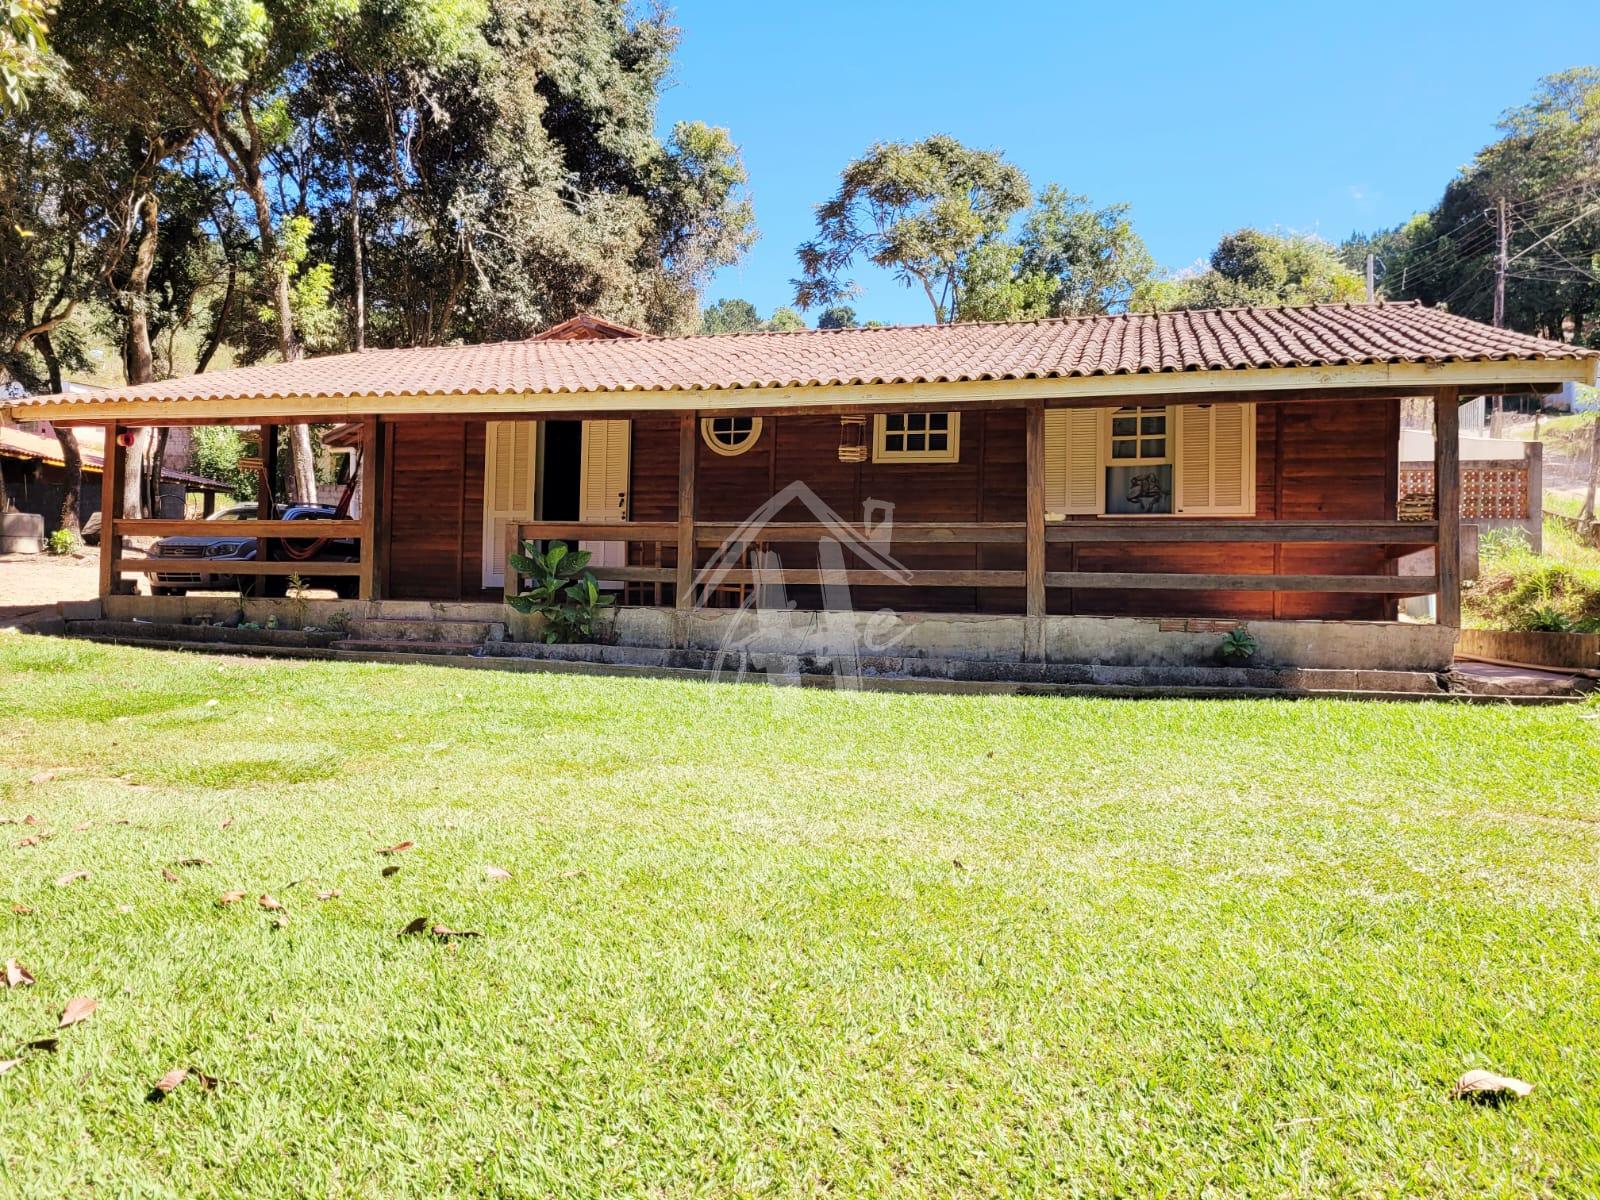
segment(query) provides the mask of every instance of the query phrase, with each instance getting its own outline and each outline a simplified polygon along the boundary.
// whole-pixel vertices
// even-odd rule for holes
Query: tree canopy
[[[1246,305],[1336,303],[1362,300],[1365,294],[1364,278],[1346,266],[1332,245],[1307,235],[1286,235],[1245,228],[1224,236],[1210,257],[1208,270],[1151,284],[1141,293],[1140,306],[1160,309],[1233,307]]]
[[[1503,210],[1508,233],[1504,320],[1508,327],[1556,338],[1567,336],[1590,345],[1600,345],[1600,68],[1583,66],[1542,79],[1529,102],[1506,113],[1499,124],[1500,138],[1484,148],[1444,189],[1438,204],[1395,228],[1349,238],[1341,248],[1346,262],[1355,267],[1371,252],[1377,260],[1380,291],[1390,299],[1419,299],[1483,321],[1492,320],[1500,215]]]

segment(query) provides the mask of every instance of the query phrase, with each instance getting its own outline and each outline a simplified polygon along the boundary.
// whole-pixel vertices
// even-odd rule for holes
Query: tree
[[[980,244],[968,256],[963,269],[963,289],[956,319],[960,321],[1011,321],[1039,319],[1050,315],[1051,303],[1057,289],[1056,281],[1041,272],[1024,269],[1024,249],[1016,243],[995,237]]]
[[[844,169],[838,194],[817,208],[817,235],[797,250],[802,274],[794,280],[796,304],[802,309],[836,304],[860,290],[846,274],[860,257],[890,272],[904,285],[922,288],[936,322],[948,321],[961,311],[962,291],[968,258],[986,241],[1001,236],[1014,216],[1027,205],[1031,191],[1025,174],[995,151],[975,150],[944,134],[915,143],[879,143]]]
[[[28,89],[50,73],[50,67],[47,23],[51,8],[50,0],[9,0],[6,16],[0,18],[0,101],[6,109],[20,110],[28,107]]]
[[[836,305],[826,309],[819,315],[816,328],[821,329],[842,329],[859,327],[860,323],[854,308],[847,305]]]
[[[713,334],[754,331],[760,328],[762,323],[755,306],[747,300],[731,298],[720,300],[704,309],[701,315],[700,333]]]
[[[1042,191],[1024,223],[1018,242],[1022,252],[1017,271],[1021,276],[1040,275],[1052,281],[1053,288],[1048,301],[1048,316],[1098,315],[1125,310],[1131,300],[1155,275],[1155,262],[1131,224],[1128,204],[1116,204],[1095,210],[1086,196],[1074,195],[1052,183]]]
[[[1224,236],[1210,258],[1210,268],[1201,274],[1164,281],[1147,287],[1135,298],[1136,305],[1157,308],[1206,308],[1281,304],[1296,305],[1349,302],[1365,297],[1365,280],[1343,263],[1332,246],[1311,236],[1282,235],[1246,228]]]
[[[806,329],[804,318],[792,308],[786,306],[782,306],[775,310],[772,316],[762,327],[765,331],[784,332]]]

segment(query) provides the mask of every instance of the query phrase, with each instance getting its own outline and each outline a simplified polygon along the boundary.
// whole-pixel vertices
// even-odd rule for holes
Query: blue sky
[[[1600,58],[1600,39],[1580,40],[1576,9],[1479,3],[1195,4],[851,0],[780,4],[759,0],[679,0],[675,10],[683,35],[673,82],[662,100],[661,122],[693,117],[728,127],[743,151],[762,239],[743,262],[715,276],[704,298],[743,296],[765,313],[791,300],[796,248],[813,230],[812,206],[835,191],[840,168],[876,140],[913,140],[937,131],[1007,154],[1038,187],[1053,180],[1100,203],[1130,201],[1136,226],[1163,267],[1180,270],[1206,255],[1224,232],[1246,225],[1314,232],[1337,242],[1352,230],[1388,226],[1433,203],[1452,174],[1492,137],[1498,114],[1529,97],[1538,76]],[[856,274],[866,290],[854,303],[862,317],[897,322],[930,320],[926,300],[869,269]]]

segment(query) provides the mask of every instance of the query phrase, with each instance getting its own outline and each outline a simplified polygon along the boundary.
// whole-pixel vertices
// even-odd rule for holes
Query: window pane
[[[1156,414],[1154,415],[1146,415],[1141,418],[1141,433],[1148,435],[1165,435],[1165,414]]]
[[[885,428],[889,431],[903,431],[906,427],[906,419],[904,414],[890,414],[885,417]]]
[[[1112,458],[1137,458],[1137,444],[1134,439],[1112,441]]]
[[[894,433],[884,435],[884,447],[887,452],[900,452],[904,450],[905,435]]]
[[[926,435],[919,433],[913,433],[905,435],[905,444],[904,448],[909,452],[920,452],[925,449],[926,441]]]
[[[1127,437],[1135,435],[1137,426],[1135,418],[1131,417],[1115,416],[1112,421],[1112,435],[1118,437]]]
[[[933,430],[944,431],[948,429],[948,414],[944,413],[927,414],[926,421],[927,428]]]
[[[1163,437],[1159,439],[1147,439],[1143,440],[1141,457],[1155,459],[1166,458],[1166,441]]]
[[[927,435],[927,443],[929,451],[944,451],[948,449],[948,434],[936,432]]]
[[[1106,513],[1111,514],[1172,513],[1172,465],[1166,464],[1153,466],[1108,467],[1106,473]]]

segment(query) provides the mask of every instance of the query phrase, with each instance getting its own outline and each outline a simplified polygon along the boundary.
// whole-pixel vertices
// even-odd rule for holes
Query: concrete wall
[[[1436,671],[1447,668],[1452,658],[1456,632],[1430,625],[1379,622],[1254,620],[1243,622],[1202,618],[1044,617],[1033,631],[1026,617],[986,614],[917,614],[781,611],[698,610],[684,615],[666,608],[622,608],[606,620],[606,638],[623,647],[672,647],[679,622],[684,625],[684,644],[690,649],[833,658],[850,655],[995,663],[1028,661],[1115,666],[1219,666],[1218,649],[1227,632],[1242,626],[1256,639],[1260,649],[1252,665],[1357,670]],[[406,601],[262,600],[244,602],[245,619],[263,624],[274,614],[286,625],[325,625],[341,612],[350,620],[372,617],[505,621],[514,640],[533,640],[535,623],[497,604]],[[109,619],[174,621],[225,620],[240,609],[237,601],[225,596],[146,597],[114,595],[103,600],[104,615]]]
[[[1043,617],[1038,631],[1044,662],[1124,666],[1218,666],[1218,649],[1227,632],[1243,626],[1258,642],[1257,664],[1290,667],[1379,670],[1443,670],[1451,662],[1456,632],[1434,626],[1380,622],[1251,620],[1243,622],[1190,618]],[[1031,643],[1028,618],[985,614],[957,615],[872,613],[696,611],[681,618],[664,609],[619,609],[613,629],[620,645],[670,646],[674,620],[684,619],[686,643],[691,648],[836,657],[850,654],[990,662],[1026,660]]]

